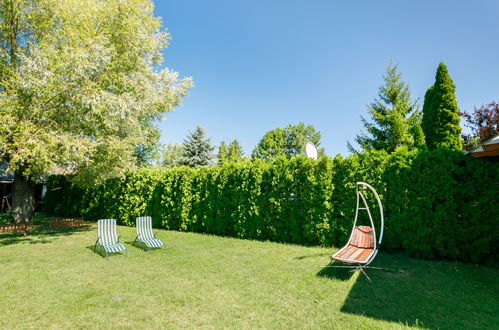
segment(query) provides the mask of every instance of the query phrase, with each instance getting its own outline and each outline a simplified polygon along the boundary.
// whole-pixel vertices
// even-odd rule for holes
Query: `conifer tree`
[[[450,77],[446,66],[441,62],[438,66],[434,85],[429,88],[426,93],[423,108],[423,112],[422,127],[425,135],[426,143],[429,149],[448,148],[458,150],[462,150],[461,131],[459,115],[459,111],[455,95],[455,85]]]
[[[390,152],[401,146],[407,146],[410,148],[420,147],[424,142],[420,125],[420,112],[416,101],[412,101],[408,84],[401,79],[401,75],[397,70],[397,66],[390,63],[387,68],[383,77],[384,83],[379,89],[378,98],[367,107],[373,122],[368,122],[364,117],[360,118],[367,133],[358,134],[355,140],[364,151],[375,149]],[[354,152],[358,152],[349,143],[348,145],[349,149]]]
[[[237,140],[233,140],[230,144],[228,148],[228,157],[227,157],[230,162],[236,162],[242,160],[244,153],[244,152],[241,146]]]
[[[214,148],[211,144],[210,139],[205,137],[205,130],[201,126],[197,126],[195,130],[188,135],[183,144],[183,151],[182,156],[181,165],[187,166],[192,168],[207,167],[211,165],[214,158],[213,152]]]
[[[221,141],[217,157],[218,161],[218,165],[222,166],[225,162],[226,163],[228,156],[228,148],[225,142],[226,141]]]

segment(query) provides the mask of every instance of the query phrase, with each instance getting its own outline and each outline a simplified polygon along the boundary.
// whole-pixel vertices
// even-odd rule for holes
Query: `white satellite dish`
[[[306,145],[305,149],[307,157],[311,159],[317,160],[318,156],[318,154],[317,149],[313,143],[309,142]]]

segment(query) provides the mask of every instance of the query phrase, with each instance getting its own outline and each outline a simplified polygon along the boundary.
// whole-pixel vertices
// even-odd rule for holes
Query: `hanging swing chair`
[[[367,267],[373,261],[377,254],[382,241],[384,225],[383,209],[380,198],[375,190],[369,184],[362,182],[357,182],[356,187],[357,203],[354,222],[351,234],[347,244],[333,255],[332,259],[349,265],[329,265],[325,267],[342,268],[351,268],[353,271],[360,270],[367,278],[371,283],[371,280],[364,270],[366,268],[381,269],[377,267]],[[380,215],[380,227],[379,240],[377,237],[372,215],[365,197],[362,191],[367,189],[371,190],[375,197],[378,203]],[[370,226],[357,226],[359,210],[366,211],[370,221]],[[361,199],[364,206],[359,208]]]

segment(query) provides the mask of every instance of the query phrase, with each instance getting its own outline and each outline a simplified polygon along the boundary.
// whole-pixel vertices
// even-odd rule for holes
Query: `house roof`
[[[485,157],[490,157],[499,156],[499,134],[482,143],[482,145],[475,149],[471,151],[471,153],[472,157],[476,158]]]

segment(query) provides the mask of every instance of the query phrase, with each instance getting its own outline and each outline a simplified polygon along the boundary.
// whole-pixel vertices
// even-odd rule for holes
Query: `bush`
[[[8,211],[4,213],[0,213],[0,224],[5,224],[10,223],[14,221],[13,215],[11,210],[8,210]]]
[[[120,224],[134,226],[136,216],[151,215],[155,227],[173,230],[199,232],[243,238],[312,245],[343,245],[349,237],[355,210],[355,181],[364,181],[376,188],[383,202],[385,214],[385,232],[382,245],[385,250],[402,250],[412,256],[430,259],[443,259],[496,264],[497,246],[494,241],[498,235],[497,214],[499,183],[499,168],[496,163],[485,160],[476,160],[457,151],[445,150],[410,152],[400,150],[389,155],[381,150],[345,158],[338,156],[333,159],[322,157],[318,162],[304,158],[278,159],[272,163],[256,161],[226,164],[222,167],[196,169],[176,168],[162,170],[142,169],[128,173],[124,179],[113,179],[93,189],[81,189],[71,184],[71,179],[58,176],[49,178],[45,210],[55,215],[76,217],[81,216],[88,220],[103,218],[116,218]],[[374,214],[377,220],[377,205],[372,204]]]

